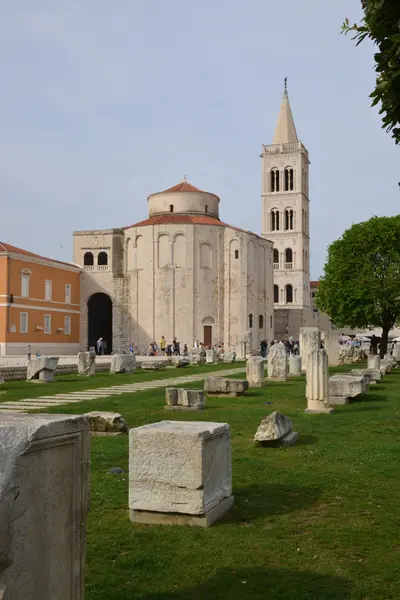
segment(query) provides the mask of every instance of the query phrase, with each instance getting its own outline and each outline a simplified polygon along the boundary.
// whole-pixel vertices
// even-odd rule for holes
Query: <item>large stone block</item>
[[[275,411],[267,417],[263,419],[254,437],[254,441],[259,444],[269,446],[283,445],[284,446],[292,445],[297,441],[298,433],[292,431],[292,424],[290,419],[281,413]]]
[[[264,359],[260,357],[252,357],[247,360],[246,367],[246,376],[250,387],[263,387],[264,385],[265,374],[264,373]]]
[[[212,364],[217,362],[218,360],[217,352],[213,349],[207,349],[206,352],[206,363],[208,364]]]
[[[235,350],[231,350],[223,354],[223,362],[226,363],[234,363],[236,360],[236,352]]]
[[[78,352],[78,375],[93,376],[96,374],[96,352],[93,350],[86,352]]]
[[[338,332],[326,331],[321,332],[321,337],[326,351],[328,355],[328,364],[331,366],[337,366],[339,363],[339,359],[338,355],[340,347],[339,342],[339,336]]]
[[[2,414],[0,421],[0,597],[9,600],[84,600],[85,537],[88,502],[89,453],[89,427],[84,417],[65,415],[20,415]]]
[[[301,376],[301,357],[297,355],[290,355],[289,358],[289,376],[293,377],[297,376]]]
[[[380,369],[380,356],[378,355],[374,355],[370,354],[369,356],[368,354],[368,364],[367,362],[368,369]]]
[[[353,369],[350,373],[350,374],[359,375],[366,375],[370,376],[370,383],[372,382],[376,382],[381,381],[382,376],[380,370],[381,369],[372,369],[368,368],[366,369]]]
[[[222,516],[217,509],[222,506],[226,511],[232,504],[232,478],[230,433],[228,424],[220,423],[163,421],[130,430],[129,465],[129,501],[130,517],[132,521],[155,523],[186,523],[196,525],[212,525],[213,518]]]
[[[151,361],[144,361],[140,363],[140,367],[144,370],[158,370],[164,367],[164,362],[162,361],[158,361],[155,360]]]
[[[319,349],[321,345],[321,338],[319,329],[316,327],[301,327],[299,333],[300,355],[302,359],[302,370],[307,372],[308,357],[311,353]]]
[[[179,368],[189,366],[190,362],[189,358],[181,356],[171,356],[170,361],[171,365],[176,367]]]
[[[204,391],[209,395],[222,396],[226,395],[236,397],[244,394],[247,389],[249,388],[249,384],[247,380],[231,379],[220,377],[213,376],[209,376],[205,378]]]
[[[166,388],[165,395],[167,405],[164,408],[168,410],[203,410],[205,403],[205,396],[204,391],[195,389],[192,390],[183,388]]]
[[[128,374],[134,372],[136,367],[136,356],[133,354],[116,354],[112,356],[110,369],[110,373],[124,373]]]
[[[355,397],[368,391],[368,385],[363,375],[354,375],[338,374],[329,378],[328,391],[329,397],[334,396],[345,397],[350,398]]]
[[[29,360],[27,370],[27,380],[36,382],[45,383],[52,382],[54,379],[54,372],[57,366],[59,361],[58,357],[41,357]]]
[[[396,361],[398,364],[400,361],[400,342],[396,342],[395,344],[394,342],[392,354],[393,357]]]
[[[288,376],[288,358],[287,351],[285,346],[281,341],[271,347],[268,354],[268,378],[274,380],[286,380]]]

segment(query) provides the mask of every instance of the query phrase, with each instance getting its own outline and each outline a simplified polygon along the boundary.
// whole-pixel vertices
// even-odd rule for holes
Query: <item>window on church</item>
[[[278,249],[275,248],[273,251],[274,269],[279,269],[279,253]]]
[[[272,169],[271,172],[271,192],[279,192],[280,188],[280,174],[278,169]]]
[[[285,289],[286,303],[292,303],[293,301],[293,288],[291,284],[287,284]]]
[[[272,320],[272,315],[270,315],[270,327],[272,330],[273,318]]]
[[[293,252],[291,248],[287,248],[285,251],[285,269],[292,269],[293,267]]]
[[[262,329],[263,329],[264,325],[264,319],[263,315],[259,315],[259,328]]]
[[[235,259],[239,259],[239,250],[235,250],[234,253]]]
[[[97,263],[100,266],[104,266],[108,265],[108,254],[105,252],[101,252],[98,254]]]
[[[248,319],[249,324],[249,328],[250,330],[253,326],[253,315],[251,314],[250,313]]]
[[[83,262],[84,266],[93,266],[94,264],[94,257],[92,252],[87,252],[84,254],[84,258]]]
[[[170,208],[170,212],[173,213],[174,211],[174,206],[171,204],[169,208]]]
[[[294,187],[294,172],[292,168],[290,167],[286,167],[284,173],[285,191],[293,191]]]
[[[272,210],[271,213],[271,231],[279,231],[279,211],[277,210]]]
[[[274,284],[274,303],[278,303],[279,301],[279,286],[276,284]]]
[[[286,209],[285,212],[285,230],[293,230],[294,217],[292,209]]]
[[[205,205],[205,214],[208,214],[208,205]]]

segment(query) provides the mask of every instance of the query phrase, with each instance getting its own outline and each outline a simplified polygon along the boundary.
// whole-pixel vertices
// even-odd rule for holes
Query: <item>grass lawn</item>
[[[94,377],[79,376],[76,374],[66,375],[62,374],[55,377],[55,382],[47,384],[28,382],[24,380],[8,381],[0,388],[0,392],[7,392],[0,395],[0,402],[13,401],[47,395],[45,396],[62,393],[64,394],[74,391],[80,391],[117,385],[121,385],[161,379],[173,378],[210,372],[242,367],[245,372],[245,362],[241,363],[228,364],[222,363],[215,365],[190,366],[182,368],[165,368],[153,371],[137,369],[134,374],[110,374],[109,371],[97,373]]]
[[[235,506],[225,518],[210,529],[132,525],[128,518],[128,437],[91,438],[91,496],[88,526],[86,600],[248,599],[257,600],[327,600],[331,599],[384,600],[400,598],[400,461],[400,372],[388,375],[381,384],[371,386],[366,396],[348,406],[338,407],[333,415],[305,415],[305,378],[282,382],[270,382],[263,390],[251,390],[246,397],[235,399],[208,398],[206,410],[200,413],[167,413],[164,409],[164,388],[51,409],[47,412],[79,413],[96,408],[121,412],[131,427],[166,419],[217,421],[231,424]],[[279,410],[289,416],[300,435],[297,446],[286,449],[255,448],[252,439],[261,418],[273,410]],[[110,467],[123,467],[124,475],[108,475]]]

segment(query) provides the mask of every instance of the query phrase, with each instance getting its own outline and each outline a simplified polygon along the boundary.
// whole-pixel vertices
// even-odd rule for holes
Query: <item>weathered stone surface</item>
[[[23,415],[1,414],[0,424],[0,598],[3,592],[4,600],[84,600],[85,532],[88,501],[89,451],[89,429],[84,417],[65,415]]]
[[[206,350],[206,363],[209,364],[216,363],[218,360],[217,352],[213,349],[210,349]]]
[[[204,408],[205,400],[205,395],[203,390],[193,389],[192,390],[183,388],[166,388],[165,395],[167,406],[164,408],[171,409],[180,410],[190,409],[194,410],[195,409],[200,410]]]
[[[243,394],[249,388],[249,384],[247,380],[231,379],[221,377],[213,376],[208,376],[205,380],[204,391],[209,395],[223,395],[238,396]]]
[[[234,363],[236,360],[236,352],[235,350],[231,350],[223,354],[223,362],[226,363]]]
[[[108,412],[93,411],[83,415],[88,422],[90,431],[94,432],[115,433],[128,433],[128,427],[126,422],[122,416],[118,413]]]
[[[93,376],[96,374],[96,352],[92,350],[87,352],[78,352],[78,375]]]
[[[378,355],[370,355],[372,354],[368,355],[368,361],[367,366],[368,364],[368,369],[380,369],[380,356]]]
[[[280,440],[293,430],[291,420],[280,412],[274,411],[270,415],[263,419],[255,435],[254,440],[258,442],[266,442]]]
[[[136,365],[136,356],[133,354],[116,354],[112,356],[110,371],[110,373],[131,373],[135,371]]]
[[[58,364],[58,357],[42,357],[29,360],[27,370],[27,380],[31,381],[38,380],[42,383],[50,382],[54,380],[54,372]]]
[[[328,387],[329,397],[334,396],[348,397],[349,398],[355,397],[363,393],[367,392],[368,388],[364,375],[354,375],[338,374],[329,378],[329,385]]]
[[[305,412],[308,414],[321,413],[331,413],[333,410],[328,403],[328,357],[326,351],[320,349],[313,352],[309,355],[307,360],[306,383],[306,395],[308,404]]]
[[[372,371],[367,369],[354,369],[350,371],[349,375],[354,376],[363,376],[365,380],[367,385],[371,384],[371,382],[374,382]]]
[[[384,362],[390,365],[392,369],[396,368],[397,366],[397,362],[393,357],[392,355],[388,354],[387,353],[384,357],[383,362]]]
[[[353,359],[354,347],[350,345],[342,345],[339,350],[338,353],[338,359],[339,365],[347,364],[353,362]]]
[[[129,463],[129,506],[131,520],[136,521],[148,511],[164,514],[172,513],[197,516],[203,516],[215,509],[226,499],[232,496],[231,450],[229,425],[223,423],[163,421],[130,430]]]
[[[190,362],[189,358],[181,356],[171,356],[170,361],[171,365],[176,367],[179,368],[189,366]]]
[[[302,359],[302,371],[306,371],[308,362],[308,356],[313,352],[320,349],[321,341],[320,330],[316,327],[301,327],[299,333],[300,355]]]
[[[390,364],[382,360],[380,366],[380,370],[382,375],[385,375],[391,373],[392,368]]]
[[[275,380],[286,380],[288,376],[288,358],[286,348],[282,342],[280,342],[273,345],[270,349],[268,355],[268,378]]]
[[[156,370],[161,369],[164,365],[165,364],[161,361],[144,361],[140,363],[140,367],[145,370]]]
[[[394,342],[392,354],[393,357],[396,361],[398,364],[400,361],[400,343],[398,342],[396,342],[395,344]]]
[[[290,354],[288,364],[289,362],[289,376],[301,376],[301,357],[297,355],[291,355]]]
[[[202,354],[201,350],[198,348],[194,348],[191,352],[189,356],[190,364],[195,366],[201,364],[205,363],[205,358]]]
[[[376,382],[381,381],[381,374],[380,369],[370,369],[366,368],[368,369],[352,369],[351,374],[359,375],[363,375],[365,374],[370,376],[372,381]]]
[[[340,347],[339,342],[339,335],[337,332],[329,331],[321,331],[321,337],[325,349],[328,355],[328,364],[331,366],[337,366],[339,363],[339,359],[338,355]]]
[[[260,357],[252,357],[247,360],[246,365],[246,376],[250,387],[263,387],[264,385],[265,374],[264,373],[264,359]]]

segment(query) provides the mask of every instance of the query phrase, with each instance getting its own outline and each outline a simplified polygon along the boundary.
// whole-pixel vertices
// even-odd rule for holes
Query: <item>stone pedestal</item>
[[[85,532],[88,503],[89,455],[89,429],[86,420],[81,416],[41,415],[20,415],[2,414],[0,422],[0,597],[11,600],[84,600]]]
[[[264,386],[264,380],[265,376],[264,371],[264,359],[259,357],[252,357],[247,360],[246,367],[246,377],[249,383],[249,387],[258,387],[260,388]]]
[[[86,376],[94,376],[96,373],[96,355],[95,351],[90,351],[86,352],[78,352],[78,374]]]
[[[306,394],[308,405],[305,411],[307,414],[324,413],[332,413],[333,410],[328,403],[328,357],[325,350],[316,350],[308,356],[306,378]]]
[[[379,370],[380,368],[380,361],[381,363],[380,356],[378,355],[370,355],[372,354],[368,355],[368,362],[367,367],[368,365],[368,369],[375,369]]]
[[[339,334],[335,332],[326,331],[321,332],[321,337],[326,351],[328,355],[328,362],[329,366],[335,366],[339,365],[339,359],[338,355],[340,347],[339,342]]]
[[[268,355],[268,379],[275,380],[279,380],[283,381],[287,380],[288,374],[288,358],[286,348],[282,342],[275,344],[270,348]]]
[[[110,373],[123,373],[128,374],[134,372],[136,367],[136,356],[132,354],[116,354],[112,356],[110,369]]]
[[[232,487],[231,451],[229,425],[223,423],[163,421],[130,430],[129,463],[129,507],[130,517],[133,522],[156,524],[185,524],[203,526],[210,526],[227,512],[233,504]]]
[[[175,410],[192,411],[203,410],[205,403],[205,395],[204,391],[196,389],[191,390],[182,388],[166,388],[165,393],[166,403],[165,410]]]
[[[33,382],[48,383],[54,381],[54,372],[57,366],[59,361],[58,357],[42,357],[29,360],[27,370],[27,380]]]
[[[301,376],[301,357],[296,355],[290,355],[289,358],[289,376],[292,377]]]
[[[329,378],[328,389],[329,398],[334,397],[341,397],[352,398],[368,391],[368,386],[367,381],[364,375],[350,374],[338,374]]]
[[[244,360],[246,357],[246,345],[244,341],[240,341],[236,343],[236,358],[240,360]]]
[[[206,351],[206,363],[208,364],[212,364],[217,362],[217,354],[215,350],[213,349],[209,349],[207,350]]]
[[[317,327],[301,327],[299,335],[300,355],[302,360],[302,371],[307,372],[308,357],[311,353],[319,349],[321,344],[320,332]]]
[[[247,380],[232,379],[213,376],[207,376],[205,380],[204,391],[210,396],[229,396],[236,397],[244,394],[249,387],[249,384]]]

